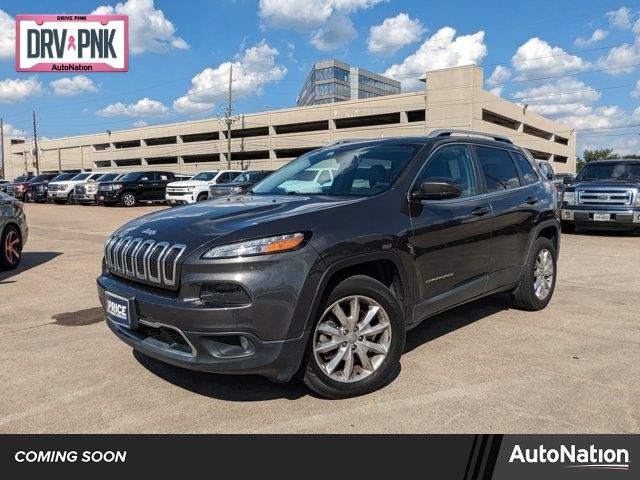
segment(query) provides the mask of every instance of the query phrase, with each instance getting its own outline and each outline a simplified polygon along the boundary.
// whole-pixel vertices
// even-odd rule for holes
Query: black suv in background
[[[49,182],[54,181],[61,175],[57,173],[52,174],[42,174],[35,177],[25,184],[26,186],[24,193],[24,202],[47,202],[47,186]]]
[[[640,229],[640,159],[611,159],[587,163],[571,184],[566,186],[562,198],[562,211],[561,215],[563,232],[574,233],[576,226],[591,229],[622,229],[627,230]]]
[[[394,378],[404,346],[406,331],[432,315],[495,292],[510,292],[516,305],[527,310],[543,310],[552,298],[556,280],[556,261],[560,244],[560,227],[555,190],[526,151],[502,137],[487,138],[486,134],[448,130],[433,132],[430,136],[344,142],[307,153],[255,184],[250,193],[192,205],[145,215],[124,225],[108,239],[98,289],[109,327],[119,338],[141,352],[174,365],[211,372],[260,374],[282,382],[299,372],[307,386],[323,396],[334,398],[360,395],[382,387]],[[320,184],[314,180],[319,170],[331,170],[330,179]]]
[[[173,173],[161,171],[140,171],[125,174],[116,181],[108,182],[101,182],[98,186],[96,197],[96,203],[107,206],[111,206],[116,204],[120,204],[126,207],[131,207],[142,201],[148,202],[155,201],[165,201],[166,187],[168,183],[173,182],[175,178]]]

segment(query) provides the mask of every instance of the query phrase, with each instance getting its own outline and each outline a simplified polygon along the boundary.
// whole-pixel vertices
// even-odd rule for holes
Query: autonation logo
[[[562,444],[557,448],[546,448],[544,445],[540,445],[536,448],[528,448],[522,449],[521,445],[515,444],[508,463],[524,463],[528,464],[547,463],[560,463],[563,467],[572,468],[615,470],[630,470],[629,451],[626,449],[604,449],[591,445],[587,448],[579,448],[574,445],[567,446]]]

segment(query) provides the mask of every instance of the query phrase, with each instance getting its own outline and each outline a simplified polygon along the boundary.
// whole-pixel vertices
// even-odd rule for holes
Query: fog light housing
[[[209,283],[202,286],[200,293],[200,300],[208,306],[217,307],[222,307],[248,305],[251,301],[249,295],[241,285],[233,283]]]

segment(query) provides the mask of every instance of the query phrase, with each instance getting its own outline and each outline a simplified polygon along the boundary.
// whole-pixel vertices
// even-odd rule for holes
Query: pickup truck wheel
[[[122,205],[126,207],[131,207],[135,206],[136,202],[136,198],[134,194],[130,192],[124,192],[126,193],[122,194],[121,201]]]
[[[66,203],[70,205],[74,203],[74,199],[73,192],[70,192],[68,196],[67,197]]]
[[[572,234],[575,233],[575,224],[571,222],[563,221],[561,223],[561,229],[562,233]]]
[[[8,225],[4,230],[0,238],[0,270],[11,270],[16,268],[20,262],[22,251],[22,241],[20,232],[14,225]]]
[[[405,338],[405,324],[401,308],[391,292],[385,285],[367,276],[353,276],[339,283],[331,292],[322,306],[310,339],[303,380],[309,388],[321,396],[334,399],[353,397],[369,393],[385,386],[392,381],[399,369],[399,360],[404,348]]]
[[[204,201],[208,199],[208,194],[203,192],[204,193],[200,193],[197,197],[196,202],[199,202]]]
[[[530,252],[523,270],[518,287],[514,291],[512,295],[515,304],[519,307],[526,310],[535,311],[545,308],[551,300],[555,287],[557,271],[556,264],[556,250],[554,245],[549,239],[540,237],[536,240]]]

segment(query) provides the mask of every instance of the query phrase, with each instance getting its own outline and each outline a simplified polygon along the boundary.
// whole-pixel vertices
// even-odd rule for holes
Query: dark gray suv
[[[248,193],[143,216],[121,227],[108,239],[98,289],[109,327],[120,339],[147,355],[178,366],[211,372],[259,374],[283,382],[299,374],[313,391],[330,398],[356,396],[380,388],[393,379],[404,347],[406,331],[430,316],[493,292],[511,292],[517,306],[535,311],[546,307],[554,292],[560,237],[556,192],[527,152],[504,138],[447,130],[424,137],[342,142],[303,155],[260,182]]]

